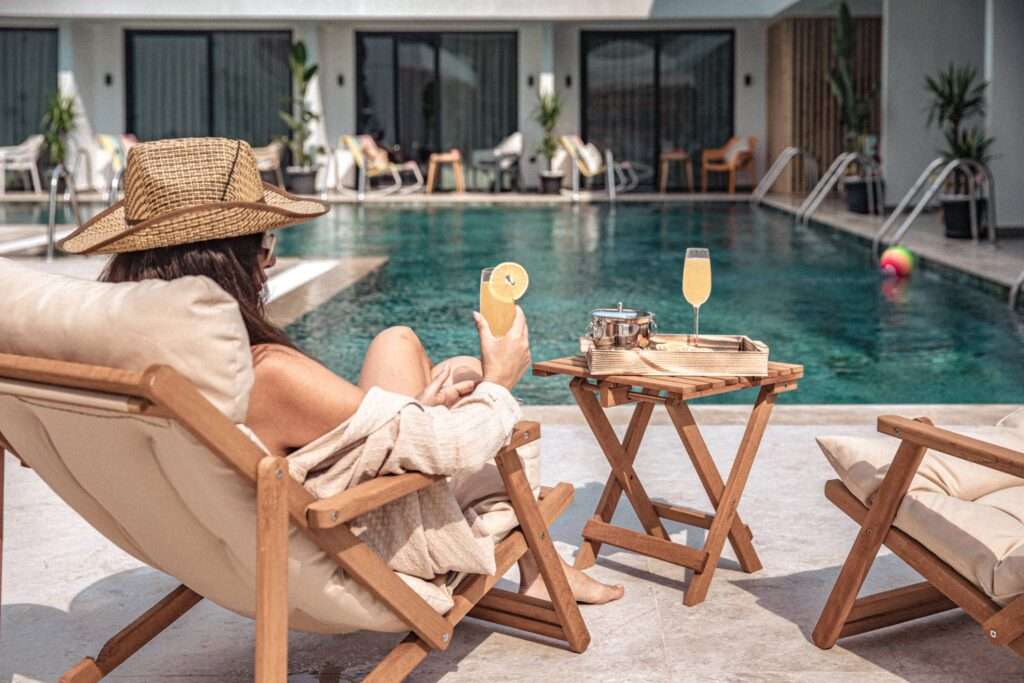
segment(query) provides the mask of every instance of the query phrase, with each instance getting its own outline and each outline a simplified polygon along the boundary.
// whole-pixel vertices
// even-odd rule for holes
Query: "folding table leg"
[[[717,507],[715,517],[711,524],[704,547],[708,555],[704,570],[695,573],[684,595],[683,603],[687,606],[697,605],[705,599],[717,564],[728,536],[736,518],[736,511],[776,399],[773,387],[763,387],[759,393]]]
[[[621,490],[625,492],[648,535],[666,541],[670,539],[649,497],[632,467],[639,442],[650,416],[650,408],[643,408],[647,403],[639,403],[634,414],[635,419],[631,426],[633,440],[631,444],[634,452],[630,455],[618,439],[606,415],[600,406],[593,391],[583,383],[574,381],[570,386],[571,390],[612,469],[612,474]],[[606,484],[607,500],[602,495],[602,500],[608,506],[597,511],[605,522],[604,513],[609,521],[618,501],[618,496]],[[596,548],[585,543],[584,547],[592,547],[584,557],[582,548],[576,566],[582,568],[588,565],[584,563],[592,556],[596,556]]]
[[[719,508],[724,488],[724,483],[695,421],[688,405],[684,402],[676,404],[666,404],[666,408],[704,488],[714,508]],[[763,567],[752,544],[752,534],[737,512],[730,528],[728,538],[743,570],[748,573],[758,572]]]
[[[634,461],[654,408],[654,404],[640,402],[634,409],[623,443],[625,457],[631,465]],[[604,522],[611,522],[623,491],[613,470],[608,477],[593,516]],[[593,566],[602,544],[599,540],[585,539],[574,562],[576,568],[585,569]]]

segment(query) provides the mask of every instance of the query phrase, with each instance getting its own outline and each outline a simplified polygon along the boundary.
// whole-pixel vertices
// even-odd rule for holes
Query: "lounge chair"
[[[284,150],[284,144],[279,141],[275,141],[266,146],[253,148],[253,153],[256,159],[257,167],[261,173],[273,173],[277,184],[280,188],[284,189],[285,185],[281,165],[281,161]]]
[[[97,147],[108,157],[111,173],[107,185],[106,200],[108,205],[116,202],[119,198],[121,184],[129,150],[138,142],[134,135],[126,134],[119,135],[105,134],[97,134],[96,139]]]
[[[266,453],[238,424],[244,419],[253,375],[247,337],[235,301],[206,278],[114,284],[77,280],[31,270],[0,259],[0,291],[7,292],[4,333],[0,338],[0,446],[17,454],[69,505],[109,540],[142,562],[176,578],[182,584],[106,643],[95,658],[87,657],[64,673],[63,683],[96,682],[204,598],[244,616],[256,617],[255,680],[283,683],[287,675],[287,628],[333,634],[364,630],[411,633],[390,651],[366,680],[400,681],[432,651],[449,647],[453,629],[466,615],[567,642],[572,651],[583,652],[590,640],[546,528],[572,501],[572,486],[562,483],[533,497],[516,449],[539,437],[536,423],[520,423],[495,462],[520,525],[496,545],[495,576],[469,574],[447,583],[398,574],[350,529],[350,523],[368,512],[432,485],[438,477],[414,473],[378,477],[319,501],[288,474],[289,462]],[[552,601],[537,600],[493,588],[498,580],[529,548],[536,558]],[[445,596],[444,608],[429,600],[416,587]]]
[[[414,193],[424,187],[424,179],[418,164],[413,161],[398,163],[391,162],[385,150],[379,147],[371,135],[343,135],[339,144],[349,150],[356,166],[357,176],[357,193],[362,196],[370,192],[370,184],[372,180],[388,176],[393,182],[378,190],[378,194],[390,194],[396,192],[404,194]],[[412,174],[414,181],[411,185],[403,184],[402,173]],[[338,174],[338,190],[346,191],[341,181],[342,175]]]
[[[711,149],[703,149],[701,157],[701,169],[702,191],[708,192],[708,173],[728,173],[728,190],[730,194],[735,193],[737,176],[740,171],[748,171],[752,188],[756,183],[753,162],[758,138],[751,136],[746,138],[740,137],[732,137],[723,147]]]
[[[1020,410],[994,427],[966,436],[935,427],[926,418],[879,417],[878,431],[901,440],[895,452],[892,439],[820,438],[819,443],[840,478],[826,483],[825,495],[861,527],[813,633],[813,641],[821,648],[831,648],[839,639],[959,607],[980,623],[986,636],[995,645],[1005,645],[1024,656],[1024,413]],[[925,578],[923,582],[864,597],[856,597],[882,543]]]
[[[585,143],[578,135],[562,135],[559,142],[571,162],[572,186],[573,197],[577,197],[580,189],[580,178],[583,177],[585,187],[589,188],[595,179],[604,175],[607,192],[613,199],[617,192],[631,191],[637,187],[644,176],[650,177],[652,173],[651,169],[629,161],[615,162],[611,149],[606,149],[603,155],[594,143]],[[554,165],[558,167],[557,160]]]
[[[44,145],[44,136],[40,134],[28,136],[21,144],[14,146],[0,147],[0,196],[6,192],[6,171],[20,172],[28,175],[33,192],[38,193],[43,192],[37,166],[38,159]]]
[[[494,177],[494,191],[502,192],[505,174],[511,174],[511,186],[516,190],[520,189],[521,160],[524,149],[524,139],[522,133],[515,132],[502,140],[496,147],[489,149],[474,150],[471,155],[471,163],[474,189],[478,189],[478,171]]]

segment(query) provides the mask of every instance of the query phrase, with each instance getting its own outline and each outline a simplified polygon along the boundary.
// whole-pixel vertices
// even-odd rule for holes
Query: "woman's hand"
[[[481,359],[483,370],[483,380],[499,384],[511,390],[518,382],[531,364],[528,331],[525,316],[521,308],[517,306],[514,322],[507,334],[500,338],[494,337],[486,320],[480,313],[474,311],[474,317],[480,337]]]
[[[452,370],[450,365],[445,364],[434,379],[430,382],[416,398],[419,403],[425,406],[436,406],[443,405],[450,408],[464,396],[472,392],[476,385],[475,381],[470,380],[456,381],[446,385],[451,376]]]

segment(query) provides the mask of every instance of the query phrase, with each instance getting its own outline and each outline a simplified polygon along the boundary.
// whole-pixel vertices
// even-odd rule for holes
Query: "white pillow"
[[[751,151],[750,148],[748,138],[738,138],[735,142],[731,144],[725,155],[726,161],[731,164],[734,162],[738,155],[744,152]]]
[[[253,376],[249,339],[236,301],[207,277],[187,277],[172,281],[150,280],[134,283],[104,283],[52,274],[0,259],[0,296],[3,302],[4,319],[0,326],[0,352],[140,371],[157,364],[169,365],[189,379],[207,399],[235,423],[244,423]]]

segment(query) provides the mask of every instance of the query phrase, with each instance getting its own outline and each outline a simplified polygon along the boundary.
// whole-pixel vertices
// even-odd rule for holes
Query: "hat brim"
[[[253,234],[302,223],[327,213],[329,207],[322,202],[286,193],[275,186],[264,182],[262,202],[225,202],[187,207],[132,225],[127,222],[123,200],[100,213],[58,243],[59,249],[72,254],[104,254],[136,251]]]

